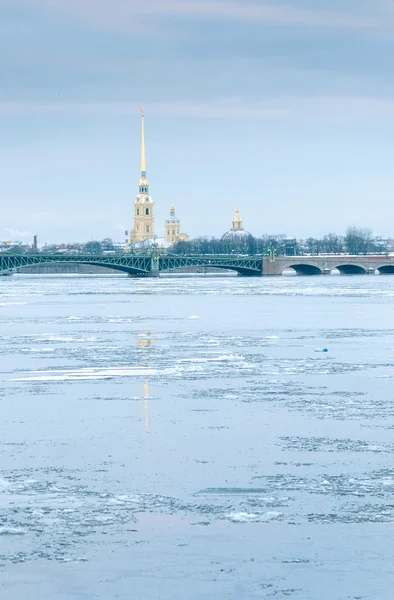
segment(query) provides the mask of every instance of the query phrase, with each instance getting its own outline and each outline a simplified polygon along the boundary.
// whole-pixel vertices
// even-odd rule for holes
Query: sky
[[[170,205],[174,204],[184,232],[192,236],[221,236],[230,226],[237,205],[247,230],[256,235],[281,233],[302,238],[334,232],[344,233],[349,225],[368,227],[382,236],[394,236],[394,0],[0,0],[0,164],[0,196],[1,206],[0,239],[29,241],[36,232],[41,243],[84,241],[108,237],[123,241],[125,230],[133,227],[133,202],[138,191],[140,163],[140,106],[145,108],[148,178],[155,205],[157,234],[162,236]]]

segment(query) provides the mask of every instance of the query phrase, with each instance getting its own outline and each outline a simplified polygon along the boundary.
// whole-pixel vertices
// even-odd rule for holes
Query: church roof
[[[232,229],[223,234],[221,237],[221,240],[239,240],[237,241],[245,240],[249,238],[253,238],[252,234],[243,229],[238,230]]]
[[[253,236],[248,232],[244,230],[241,216],[240,216],[238,207],[236,207],[234,216],[232,222],[232,227],[229,231],[225,232],[221,238],[221,240],[232,240],[237,241],[245,240],[248,238],[253,238]]]

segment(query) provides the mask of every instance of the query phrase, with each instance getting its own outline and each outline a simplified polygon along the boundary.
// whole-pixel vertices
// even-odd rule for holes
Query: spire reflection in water
[[[141,333],[137,335],[137,345],[145,352],[154,347],[155,345],[154,333],[150,331],[145,333]],[[149,415],[149,380],[145,379],[143,388],[144,390],[144,413],[145,427],[147,434],[149,431],[149,422],[150,424]],[[141,361],[141,366],[148,366],[143,358]]]
[[[144,411],[145,423],[145,427],[147,434],[149,431],[149,381],[145,379],[144,386]]]

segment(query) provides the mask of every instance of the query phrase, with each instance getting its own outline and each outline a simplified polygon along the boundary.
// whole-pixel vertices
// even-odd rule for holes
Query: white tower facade
[[[170,206],[170,214],[169,218],[165,222],[165,238],[167,243],[174,244],[178,238],[180,233],[180,221],[175,214],[175,210],[174,206]]]

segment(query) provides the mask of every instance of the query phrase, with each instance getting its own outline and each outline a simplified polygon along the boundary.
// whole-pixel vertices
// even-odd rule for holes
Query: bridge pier
[[[135,273],[129,272],[127,276],[130,278],[145,278],[143,279],[149,278],[158,277],[161,275],[157,272],[145,273]]]

